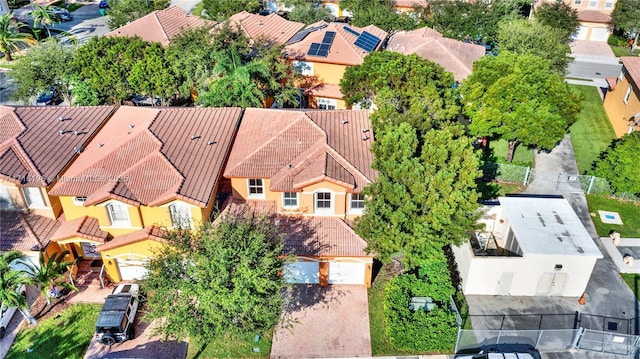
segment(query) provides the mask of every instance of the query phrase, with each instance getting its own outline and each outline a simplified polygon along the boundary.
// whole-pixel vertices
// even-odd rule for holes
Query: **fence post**
[[[587,190],[587,194],[590,194],[591,191],[594,183],[595,177],[596,176],[591,176],[591,178],[589,182],[589,185]]]
[[[572,348],[573,350],[578,349],[579,342],[583,334],[584,330],[584,328],[583,327],[579,327],[577,331],[572,344]]]
[[[527,167],[526,170],[523,182],[523,186],[526,186],[527,184],[530,173],[530,167]]]

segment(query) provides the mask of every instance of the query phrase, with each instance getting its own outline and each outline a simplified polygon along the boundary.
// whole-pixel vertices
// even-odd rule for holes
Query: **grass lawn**
[[[187,357],[188,359],[227,358],[268,358],[270,355],[273,330],[269,330],[265,335],[260,337],[258,343],[254,343],[255,335],[247,335],[240,338],[226,338],[212,341],[203,347],[200,343],[189,342]],[[259,352],[254,352],[253,347],[259,348]]]
[[[626,46],[625,47],[617,46],[610,46],[613,52],[616,57],[629,56],[637,56],[640,52],[639,50],[637,50],[632,53],[630,52],[630,48]]]
[[[592,217],[593,222],[599,235],[607,237],[611,230],[616,230],[624,237],[640,238],[640,205],[633,202],[628,202],[610,198],[600,195],[586,195],[590,213],[595,213],[597,217]],[[623,225],[607,224],[602,223],[597,212],[599,210],[618,212],[624,224]]]
[[[513,162],[514,165],[531,166],[533,163],[534,155],[532,150],[523,145],[518,145],[515,150]],[[494,140],[490,141],[490,147],[494,156],[497,158],[497,162],[504,163],[509,163],[506,161],[506,157],[508,149],[508,141],[501,139],[499,140]]]
[[[597,88],[590,86],[569,85],[581,98],[581,105],[582,109],[576,121],[570,128],[570,135],[579,172],[582,174],[587,174],[591,172],[593,162],[597,160],[601,152],[607,148],[615,137],[615,134],[602,104],[602,100],[599,95]]]
[[[62,1],[53,2],[52,6],[58,6],[66,9],[70,12],[72,12],[85,5],[81,3],[73,3],[65,4],[65,1],[60,0]]]
[[[622,278],[627,284],[635,294],[636,298],[640,300],[640,274],[634,273],[622,273],[620,274]]]
[[[5,359],[25,359],[32,358],[36,359],[59,358],[83,358],[89,344],[94,334],[95,325],[101,306],[100,304],[76,304],[63,311],[58,315],[39,321],[35,327],[26,326],[21,330]]]

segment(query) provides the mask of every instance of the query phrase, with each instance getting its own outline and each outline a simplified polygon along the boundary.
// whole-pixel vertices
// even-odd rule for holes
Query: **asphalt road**
[[[607,77],[618,77],[621,69],[621,65],[617,64],[616,65],[596,62],[591,62],[588,60],[577,59],[569,65],[569,72],[567,76],[568,77],[584,79],[604,79]]]

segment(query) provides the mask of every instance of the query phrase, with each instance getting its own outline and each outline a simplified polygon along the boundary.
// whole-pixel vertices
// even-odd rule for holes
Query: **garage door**
[[[284,278],[287,283],[298,283],[319,284],[319,262],[296,262],[285,265],[284,272]]]
[[[365,263],[356,263],[334,262],[329,262],[329,273],[328,284],[364,284],[365,272]]]
[[[578,32],[576,34],[573,38],[576,40],[586,40],[589,31],[589,27],[583,26],[579,26]]]
[[[609,34],[609,30],[606,28],[593,28],[592,27],[591,32],[589,39],[591,41],[597,41],[604,42],[608,40]]]
[[[138,260],[126,260],[118,259],[118,265],[120,273],[121,280],[129,280],[144,279],[147,275],[148,271],[145,266],[145,262]]]

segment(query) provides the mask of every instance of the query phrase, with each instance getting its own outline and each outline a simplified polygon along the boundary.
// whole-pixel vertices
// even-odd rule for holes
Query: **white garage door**
[[[608,40],[609,34],[609,30],[606,28],[592,28],[589,40],[592,41],[598,41],[603,42]]]
[[[319,284],[319,262],[296,262],[285,265],[284,272],[284,278],[287,283],[296,283]]]
[[[144,279],[147,275],[148,271],[145,266],[145,262],[138,260],[126,260],[118,259],[117,263],[120,271],[121,280],[129,280]]]
[[[587,39],[587,35],[589,31],[589,27],[584,26],[580,26],[577,33],[573,38],[576,40],[585,40]]]
[[[362,263],[329,262],[329,273],[328,284],[364,284],[365,270],[365,265],[366,264]]]

